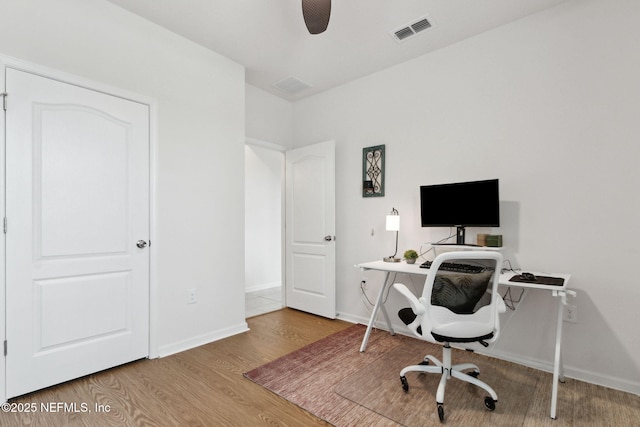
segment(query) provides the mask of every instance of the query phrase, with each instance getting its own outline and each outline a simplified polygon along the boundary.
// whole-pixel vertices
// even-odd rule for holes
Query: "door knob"
[[[324,237],[325,242],[326,241],[330,241],[335,240],[335,236],[332,237],[331,235],[328,235]]]
[[[136,244],[137,247],[143,249],[141,248],[145,248],[147,246],[147,242],[143,240],[139,240]]]

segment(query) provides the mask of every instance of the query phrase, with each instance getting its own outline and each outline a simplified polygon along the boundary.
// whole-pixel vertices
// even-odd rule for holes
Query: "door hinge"
[[[4,340],[4,356],[7,356],[7,349],[8,347],[7,340]]]
[[[7,232],[7,217],[4,217],[3,222],[3,231],[5,235]]]
[[[3,108],[5,112],[7,109],[7,98],[8,94],[5,92],[1,92],[3,93],[0,93],[0,97],[1,95],[3,99]]]

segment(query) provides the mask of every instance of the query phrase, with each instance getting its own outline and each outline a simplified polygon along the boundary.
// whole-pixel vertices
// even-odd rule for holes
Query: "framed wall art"
[[[384,197],[385,173],[385,145],[379,145],[370,147],[363,148],[363,182],[362,193],[363,197]]]

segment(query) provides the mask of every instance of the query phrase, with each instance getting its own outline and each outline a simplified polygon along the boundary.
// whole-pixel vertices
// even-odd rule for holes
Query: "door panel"
[[[333,140],[286,152],[286,302],[289,307],[331,318],[336,317],[335,283],[335,149]],[[328,235],[330,240],[325,240]]]
[[[326,282],[325,272],[326,268],[325,258],[325,254],[317,255],[301,253],[296,253],[292,258],[293,265],[292,268],[294,276],[292,285],[294,292],[301,292],[323,296],[326,292],[325,288]]]
[[[126,307],[131,284],[131,273],[122,272],[34,281],[34,305],[42,309],[35,312],[38,316],[34,335],[39,341],[35,347],[37,354],[66,345],[89,341],[98,336],[103,337],[126,332],[128,323]]]
[[[149,352],[149,249],[136,247],[136,241],[149,240],[149,113],[146,105],[13,69],[6,69],[6,90],[10,98],[6,115],[7,195],[6,208],[8,224],[6,239],[7,255],[7,398],[13,397],[147,356]]]
[[[34,102],[34,127],[37,131],[33,149],[34,165],[34,219],[37,257],[55,257],[84,254],[126,254],[128,237],[127,232],[128,141],[127,135],[131,125],[87,107],[49,105]],[[95,194],[101,195],[100,203],[94,203]]]

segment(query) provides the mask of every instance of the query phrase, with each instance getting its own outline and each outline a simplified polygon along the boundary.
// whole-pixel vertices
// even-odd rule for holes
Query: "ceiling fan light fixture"
[[[305,24],[310,34],[319,34],[323,32],[327,29],[331,11],[331,0],[302,0],[302,8]]]

